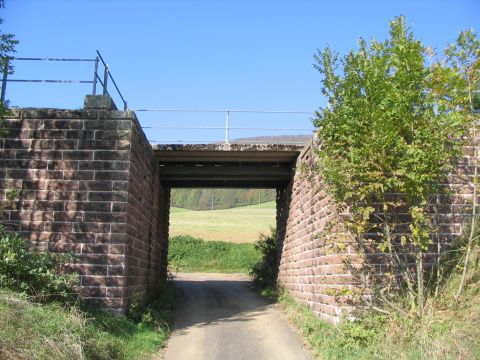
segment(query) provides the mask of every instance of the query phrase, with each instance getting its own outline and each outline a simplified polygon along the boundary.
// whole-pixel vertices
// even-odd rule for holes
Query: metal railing
[[[92,84],[92,95],[97,95],[97,82],[102,86],[103,95],[107,95],[111,96],[108,90],[108,83],[110,79],[123,103],[123,109],[126,110],[128,109],[126,100],[124,98],[111,73],[108,65],[104,60],[99,51],[97,50],[97,56],[93,59],[63,58],[43,58],[21,57],[6,57],[4,61],[3,75],[1,93],[1,101],[4,102],[6,97],[7,83],[10,82],[38,83],[51,83],[74,84]],[[10,66],[13,61],[42,61],[65,62],[90,62],[94,63],[94,67],[93,80],[85,80],[43,79],[12,79],[8,78]],[[99,74],[98,70],[100,62],[103,66],[103,79]]]
[[[108,88],[111,82],[123,104],[123,110],[128,110],[127,103],[110,71],[109,66],[97,49],[95,58],[51,58],[29,57],[4,57],[2,62],[3,67],[3,75],[1,93],[1,100],[5,101],[8,82],[25,83],[48,83],[71,84],[92,84],[91,94],[97,96],[97,92],[112,97]],[[194,126],[171,124],[167,121],[164,125],[142,126],[145,130],[155,133],[155,129],[163,130],[167,133],[171,130],[200,130],[207,130],[214,131],[223,130],[225,135],[213,140],[201,140],[197,139],[187,140],[162,140],[148,139],[152,143],[221,143],[230,144],[231,131],[246,132],[252,131],[264,132],[279,131],[304,132],[310,134],[314,131],[313,127],[291,127],[287,125],[283,127],[259,126],[255,123],[249,127],[250,121],[243,122],[241,126],[232,126],[231,119],[232,114],[239,113],[262,114],[270,114],[315,115],[310,111],[253,110],[249,109],[189,109],[167,108],[140,108],[132,110],[138,113],[152,112],[189,113],[211,113],[224,114],[224,126]],[[93,63],[93,76],[89,79],[27,79],[9,78],[11,66],[14,61],[53,62],[74,62]],[[271,143],[276,140],[264,140],[260,141],[237,139],[233,142],[241,141],[243,143]],[[304,144],[308,141],[296,139],[299,141],[289,140],[288,144]],[[263,135],[264,139],[272,137]],[[100,92],[97,85],[101,86]]]

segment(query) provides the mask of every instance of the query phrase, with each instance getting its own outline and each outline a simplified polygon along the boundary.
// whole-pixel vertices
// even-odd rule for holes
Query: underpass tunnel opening
[[[277,214],[277,190],[273,188],[192,188],[172,187],[170,191],[170,197],[168,253],[168,269],[170,273],[183,272],[228,272],[249,273],[254,264],[260,260],[261,254],[255,246],[255,242],[272,234],[276,228]]]
[[[248,251],[254,259],[256,251],[253,244],[261,233],[271,237],[271,227],[284,227],[284,190],[289,188],[295,173],[296,161],[304,146],[296,145],[261,144],[188,144],[184,145],[153,145],[153,149],[158,163],[158,176],[162,187],[168,190],[169,202],[165,203],[168,239],[165,243],[164,259],[171,272],[179,270],[221,272],[250,272],[248,267],[243,261],[242,251]],[[242,265],[229,267],[229,262]],[[188,254],[196,255],[189,262]],[[207,258],[217,256],[208,264]]]

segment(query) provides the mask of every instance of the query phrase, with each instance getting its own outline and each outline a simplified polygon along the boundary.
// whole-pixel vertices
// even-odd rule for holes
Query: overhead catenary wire
[[[161,126],[142,126],[143,129],[155,129],[178,130],[225,130],[225,127],[211,127],[207,126],[203,127],[181,127],[175,126],[177,127]],[[275,130],[288,131],[314,131],[314,128],[263,128],[241,127],[229,127],[230,130],[245,130],[266,131],[270,130],[275,131]]]
[[[30,61],[56,61],[77,62],[93,62],[97,61],[95,59],[75,58],[51,58],[45,57],[47,58],[37,57],[8,57],[13,60]]]
[[[221,144],[225,143],[221,140],[215,141],[217,140],[150,140],[149,138],[148,142],[155,144],[166,144],[166,145],[170,144],[183,143],[187,144],[191,143],[206,144]],[[240,139],[234,140],[230,143],[235,144],[278,144],[277,142],[267,141],[243,141]],[[293,141],[288,141],[284,142],[281,142],[281,144],[292,145],[303,145],[308,143],[308,141],[299,141],[297,142]]]

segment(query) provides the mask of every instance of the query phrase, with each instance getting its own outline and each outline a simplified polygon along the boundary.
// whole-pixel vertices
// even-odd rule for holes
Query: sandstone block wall
[[[326,192],[319,175],[314,179],[307,179],[298,169],[288,188],[277,190],[277,224],[279,252],[278,256],[279,269],[278,282],[290,291],[297,300],[307,305],[323,319],[335,323],[339,321],[342,315],[354,305],[350,293],[355,291],[362,282],[362,276],[358,271],[364,262],[368,263],[379,277],[390,270],[379,253],[368,253],[365,258],[360,256],[342,226],[342,214],[339,215],[334,202]],[[464,155],[453,172],[445,180],[444,185],[450,189],[450,195],[433,195],[430,210],[436,231],[432,235],[435,245],[425,255],[426,262],[432,264],[439,251],[443,251],[457,237],[461,235],[465,225],[472,216],[473,178],[475,167],[479,170],[480,159],[474,149],[479,145],[478,138],[464,148]],[[314,159],[313,147],[318,145],[312,143],[303,150],[297,161],[297,169],[313,167]],[[477,191],[477,204],[480,202]]]
[[[337,219],[336,205],[325,191],[320,177],[315,178],[312,182],[297,171],[289,186],[277,191],[277,223],[279,254],[279,267],[278,282],[288,290],[296,300],[309,306],[319,317],[330,322],[338,322],[342,311],[349,307],[348,297],[339,297],[338,293],[345,289],[354,289],[356,282],[354,276],[345,264],[346,257],[356,260],[354,252],[350,245],[337,246],[338,242],[345,243],[346,237],[340,225],[335,228],[330,228]],[[314,156],[312,143],[303,150],[297,161],[297,168],[313,166]],[[325,238],[324,233],[328,229],[337,234],[336,238]]]
[[[167,270],[167,248],[169,217],[170,191],[161,185],[159,175],[159,167],[150,145],[147,140],[136,119],[134,118],[132,132],[128,192],[129,196],[127,206],[127,218],[126,227],[127,245],[125,253],[125,271],[127,291],[126,297],[130,297],[136,294],[140,294],[149,287],[153,287],[160,280],[166,278]]]
[[[18,201],[6,202],[0,214],[0,221],[26,238],[42,250],[48,249],[53,252],[75,252],[77,257],[71,269],[80,273],[80,294],[92,302],[105,304],[121,311],[125,309],[133,292],[145,289],[154,279],[165,275],[165,264],[161,264],[162,253],[158,250],[166,248],[168,216],[168,190],[160,188],[153,154],[134,114],[130,112],[107,110],[91,110],[71,111],[47,109],[16,110],[4,123],[7,133],[0,141],[0,198],[5,201],[7,189],[14,187],[21,190]]]

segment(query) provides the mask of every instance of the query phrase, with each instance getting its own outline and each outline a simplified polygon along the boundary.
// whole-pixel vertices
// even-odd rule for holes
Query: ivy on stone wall
[[[322,92],[328,99],[328,107],[318,110],[315,122],[321,147],[317,152],[318,164],[314,167],[320,170],[329,191],[338,203],[349,209],[351,215],[348,227],[362,252],[374,250],[386,255],[388,266],[395,275],[387,285],[398,290],[399,280],[397,274],[401,274],[400,280],[411,300],[409,304],[421,317],[424,305],[424,253],[431,245],[432,221],[427,210],[431,195],[445,192],[444,180],[461,154],[462,140],[471,127],[473,118],[472,91],[478,83],[479,44],[473,31],[463,32],[456,43],[447,49],[445,59],[441,59],[414,37],[402,16],[391,21],[389,38],[383,42],[359,40],[359,48],[342,57],[328,47],[315,55],[315,67],[323,75]],[[416,263],[416,271],[410,271],[409,262]]]

